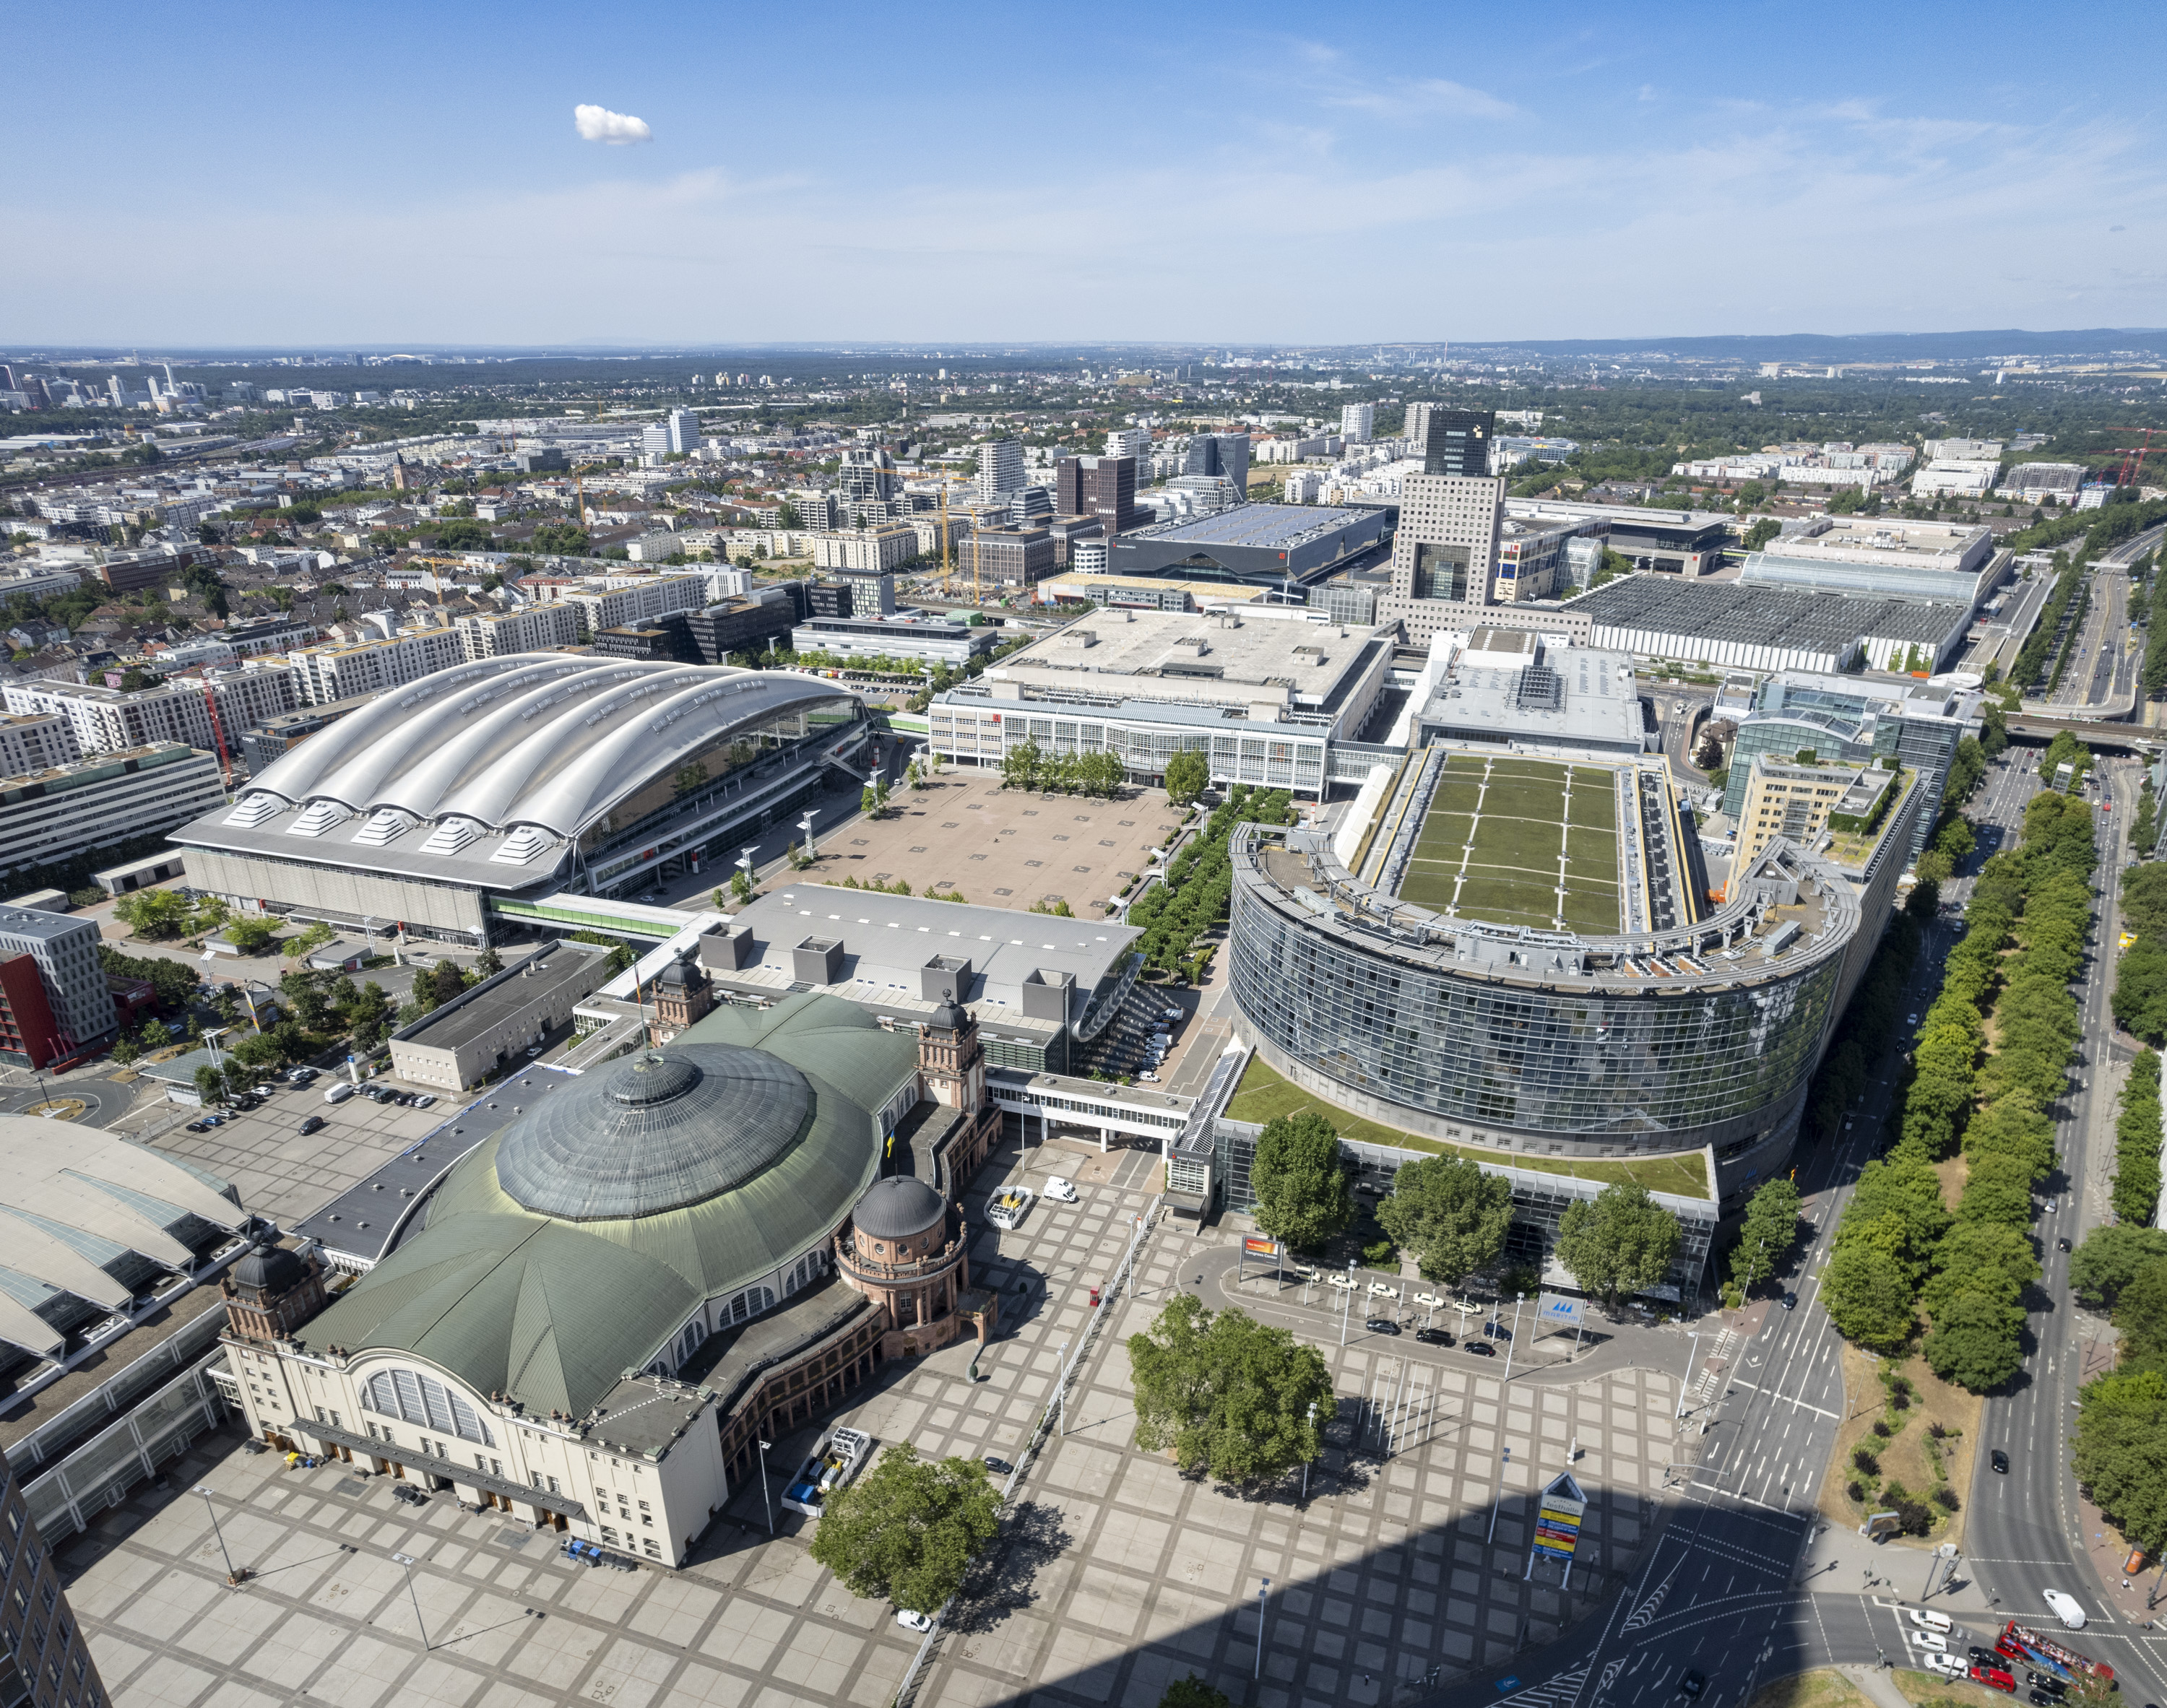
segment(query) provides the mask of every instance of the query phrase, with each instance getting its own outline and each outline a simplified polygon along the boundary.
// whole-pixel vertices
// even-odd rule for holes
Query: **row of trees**
[[[2163,1127],[2159,1055],[2148,1046],[2135,1056],[2120,1097],[2117,1128],[2116,1168],[2111,1203],[2118,1224],[2150,1228],[2158,1208],[2162,1181],[2160,1155]]]
[[[2052,562],[2056,581],[2031,637],[2025,642],[2010,673],[2010,680],[2019,685],[2037,684],[2044,678],[2056,640],[2060,634],[2063,617],[2079,592],[2082,579],[2081,568],[2069,563],[2064,553],[2056,553]]]
[[[2167,1046],[2167,864],[2146,863],[2127,872],[2122,886],[2121,911],[2123,927],[2134,939],[2121,956],[2110,1004],[2115,1018],[2122,1028],[2154,1048]]]
[[[2090,808],[2080,800],[2047,792],[2027,806],[2021,849],[1988,861],[1967,911],[1968,935],[1948,955],[1942,989],[1920,1033],[1889,1153],[1867,1164],[1836,1235],[1821,1294],[1838,1331],[1873,1350],[1896,1354],[1912,1343],[1921,1306],[1931,1324],[1920,1350],[1939,1376],[1979,1393],[2000,1385],[2020,1364],[2023,1291],[2040,1273],[2029,1234],[2033,1189],[2056,1165],[2051,1107],[2062,1094],[2080,1027],[2069,986],[2080,970],[2091,917],[2094,853]],[[1962,1150],[1966,1182],[1955,1211],[1947,1208],[1934,1165]],[[1985,1018],[1991,1012],[1997,1037],[1993,1054],[1985,1053]]]
[[[1089,798],[1114,799],[1126,783],[1126,768],[1120,756],[1110,751],[1046,754],[1033,741],[1026,741],[1004,755],[1001,766],[1001,787],[1053,794],[1079,794]]]
[[[2167,1230],[2127,1223],[2096,1228],[2077,1249],[2069,1267],[2072,1287],[2088,1304],[2111,1309],[2120,1346],[2117,1367],[2081,1388],[2074,1441],[2074,1467],[2085,1491],[2132,1542],[2157,1554],[2167,1545]]]
[[[1171,973],[1190,961],[1196,938],[1226,920],[1232,888],[1229,842],[1235,828],[1246,822],[1276,826],[1291,822],[1290,795],[1285,791],[1261,791],[1237,785],[1211,814],[1200,834],[1181,850],[1168,865],[1163,882],[1144,893],[1129,911],[1129,923],[1143,929],[1140,947],[1147,964]]]
[[[1376,1211],[1377,1222],[1430,1282],[1458,1290],[1471,1275],[1491,1271],[1502,1252],[1513,1214],[1509,1182],[1470,1159],[1442,1154],[1404,1162]],[[1314,1251],[1352,1224],[1355,1207],[1337,1132],[1322,1113],[1307,1109],[1268,1122],[1259,1136],[1251,1172],[1258,1228],[1297,1250]],[[1595,1198],[1571,1205],[1561,1219],[1555,1254],[1579,1286],[1612,1302],[1657,1285],[1667,1272],[1682,1235],[1677,1219],[1638,1186],[1613,1182]],[[1791,1222],[1795,1225],[1797,1194],[1790,1192]]]

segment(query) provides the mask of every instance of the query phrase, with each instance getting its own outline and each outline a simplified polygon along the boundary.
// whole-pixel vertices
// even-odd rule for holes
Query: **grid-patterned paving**
[[[1606,766],[1454,752],[1449,754],[1399,892],[1404,900],[1441,912],[1500,923],[1608,934],[1619,929],[1617,886],[1615,769]]]
[[[1068,1408],[1068,1427],[1031,1469],[1005,1552],[977,1583],[924,1675],[920,1704],[1156,1705],[1168,1679],[1191,1669],[1258,1708],[1391,1702],[1435,1668],[1449,1679],[1547,1639],[1630,1569],[1670,1457],[1674,1379],[1629,1368],[1570,1386],[1542,1387],[1323,1337],[1341,1399],[1332,1445],[1306,1508],[1288,1496],[1240,1500],[1134,1449],[1124,1336],[1145,1327],[1189,1266],[1223,1242],[1167,1230],[1155,1239]],[[793,1708],[889,1702],[918,1644],[882,1604],[856,1600],[809,1558],[807,1521],[787,1515],[771,1541],[756,1485],[741,1489],[686,1571],[618,1573],[567,1564],[548,1538],[438,1499],[412,1510],[340,1469],[285,1471],[277,1455],[246,1456],[226,1436],[205,1444],[62,1550],[72,1597],[119,1708],[417,1703],[486,1707]],[[896,1369],[885,1385],[861,1391],[844,1419],[930,1455],[1017,1452],[1051,1389],[1062,1344],[1082,1331],[1089,1286],[1110,1274],[1157,1171],[1148,1152],[1087,1155],[1058,1146],[1026,1159],[1023,1175],[1066,1172],[1083,1188],[1078,1206],[1038,1204],[1016,1233],[978,1232],[973,1265],[988,1282],[1032,1288],[984,1361],[991,1380],[970,1383],[964,1346]],[[1527,1502],[1579,1450],[1571,1469],[1593,1499],[1569,1599],[1548,1566],[1527,1582]],[[256,1576],[230,1591],[198,1483],[213,1487],[225,1547]],[[1253,1680],[1258,1579],[1272,1578],[1261,1681]],[[779,1441],[771,1462],[787,1467],[813,1439],[811,1430]],[[413,1555],[424,1648],[396,1552]]]

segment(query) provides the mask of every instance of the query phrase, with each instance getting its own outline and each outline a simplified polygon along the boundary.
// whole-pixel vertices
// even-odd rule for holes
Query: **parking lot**
[[[307,1088],[276,1085],[260,1108],[244,1112],[206,1111],[156,1101],[146,1103],[110,1124],[114,1130],[143,1140],[230,1181],[239,1191],[245,1208],[288,1226],[361,1180],[442,1123],[458,1106],[441,1098],[432,1109],[379,1104],[357,1095],[335,1105],[326,1102],[328,1072]],[[192,1134],[187,1127],[209,1113],[225,1115],[220,1125]],[[313,1116],[325,1124],[315,1133],[303,1134],[300,1127]]]

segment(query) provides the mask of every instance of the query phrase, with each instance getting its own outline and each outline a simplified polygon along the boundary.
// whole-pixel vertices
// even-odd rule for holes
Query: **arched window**
[[[763,1285],[749,1288],[732,1298],[729,1305],[729,1319],[733,1324],[742,1323],[772,1307],[776,1298],[771,1289]]]
[[[495,1445],[491,1433],[478,1413],[464,1399],[427,1375],[404,1369],[393,1369],[373,1374],[363,1386],[363,1404],[369,1410],[490,1447]]]
[[[676,1362],[681,1366],[696,1351],[707,1335],[703,1322],[697,1319],[687,1325],[681,1339],[676,1355]]]

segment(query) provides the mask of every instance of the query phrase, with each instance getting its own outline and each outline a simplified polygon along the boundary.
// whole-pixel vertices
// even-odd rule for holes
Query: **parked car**
[[[356,1087],[347,1081],[339,1079],[324,1094],[326,1103],[335,1105],[345,1101],[355,1094]]]
[[[1905,1633],[1909,1640],[1916,1648],[1929,1652],[1945,1652],[1947,1647],[1947,1641],[1940,1633],[1930,1631],[1920,1630]]]
[[[899,1626],[921,1633],[930,1632],[933,1627],[932,1619],[927,1614],[898,1608],[895,1615],[895,1621]]]
[[[1470,1341],[1463,1340],[1462,1344],[1464,1349],[1472,1354],[1481,1356],[1492,1357],[1496,1356],[1494,1346],[1483,1340]]]
[[[325,1118],[320,1115],[311,1114],[300,1123],[299,1131],[303,1135],[311,1134],[323,1129],[326,1124]]]
[[[1967,1670],[1965,1663],[1957,1656],[1945,1652],[1926,1653],[1921,1658],[1924,1665],[1931,1670],[1951,1677],[1963,1677]]]
[[[1140,1072],[1136,1076],[1139,1082],[1155,1084],[1159,1082],[1159,1076],[1155,1072],[1147,1070]]]
[[[2016,1689],[2015,1679],[2010,1672],[1999,1666],[1987,1665],[1974,1665],[1968,1670],[1971,1680],[2014,1695]]]
[[[1419,1343],[1449,1347],[1454,1344],[1454,1337],[1449,1330],[1435,1327],[1428,1327],[1417,1331],[1416,1338]]]
[[[985,1456],[984,1462],[988,1470],[994,1474],[1005,1476],[1011,1473],[1013,1467],[1006,1462],[997,1456]]]
[[[193,1134],[199,1134],[208,1130],[207,1124],[203,1120],[199,1119],[188,1124],[185,1131]]]
[[[424,1093],[416,1097],[415,1103],[417,1107],[425,1108],[432,1107],[438,1100],[435,1095]]]

